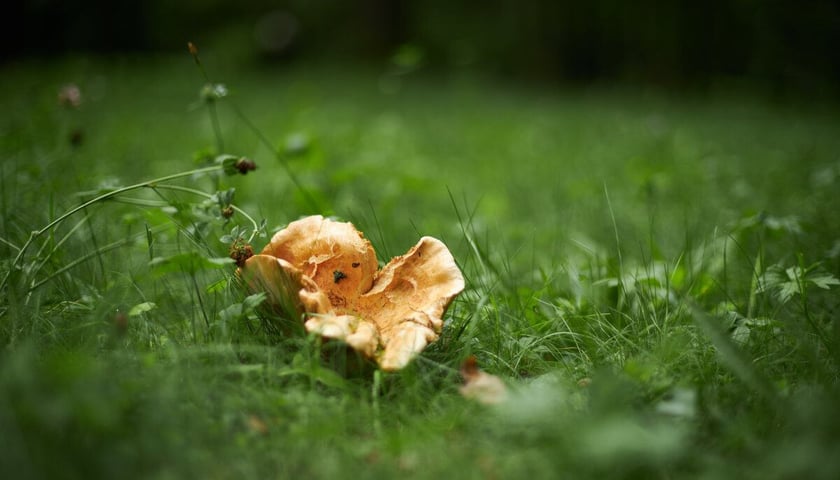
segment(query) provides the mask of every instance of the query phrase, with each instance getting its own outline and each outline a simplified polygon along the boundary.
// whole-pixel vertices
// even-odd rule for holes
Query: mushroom
[[[463,363],[460,370],[461,375],[464,380],[464,384],[459,389],[460,393],[466,398],[471,399],[486,405],[493,405],[500,404],[506,401],[508,397],[508,393],[507,388],[502,380],[498,376],[487,373],[479,368],[475,356],[469,356]]]
[[[291,223],[284,229],[276,233],[262,252],[245,260],[240,270],[248,289],[254,292],[265,291],[270,306],[276,309],[294,315],[306,314],[304,324],[306,331],[342,341],[365,356],[374,359],[384,371],[400,370],[430,343],[438,339],[443,326],[442,316],[451,302],[464,288],[464,279],[447,247],[439,240],[424,235],[406,254],[394,258],[380,270],[372,244],[352,224],[334,221],[318,215],[306,217]]]

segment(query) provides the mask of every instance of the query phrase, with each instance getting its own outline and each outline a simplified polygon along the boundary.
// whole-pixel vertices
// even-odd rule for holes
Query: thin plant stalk
[[[235,103],[231,102],[231,106],[238,117],[255,135],[262,144],[272,152],[280,164],[286,174],[295,186],[303,195],[310,207],[317,212],[321,211],[321,207],[317,201],[302,184],[284,158],[280,155],[267,137],[248,118],[239,108]]]
[[[304,186],[288,165],[286,161],[277,151],[272,143],[262,132],[240,109],[234,102],[228,100],[234,112],[237,116],[257,137],[259,141],[271,151],[279,162],[285,173],[295,186],[302,194],[311,208],[317,212],[321,212],[321,207],[319,203],[309,192]],[[218,115],[215,103],[215,99],[208,99],[206,102],[208,106],[208,110],[216,139],[219,152],[223,152],[223,139],[219,122]],[[198,48],[192,42],[188,42],[188,49],[201,73],[208,85],[213,85],[211,79],[199,57]]]
[[[155,185],[153,188],[157,189],[179,191],[201,196],[208,199],[212,199],[213,195],[203,191],[178,185]],[[248,244],[252,241],[254,237],[261,228],[254,218],[250,216],[247,212],[234,205],[230,205],[233,210],[247,219],[252,225],[252,232],[248,239]]]
[[[217,111],[215,101],[211,100],[207,100],[207,107],[212,126],[213,128],[218,150],[219,153],[224,152],[224,143]]]

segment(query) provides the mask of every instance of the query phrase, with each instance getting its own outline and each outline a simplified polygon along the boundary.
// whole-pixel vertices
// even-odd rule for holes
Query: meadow
[[[405,73],[372,66],[298,65],[270,68],[206,61],[207,79],[186,54],[175,58],[85,58],[7,63],[0,78],[0,259],[0,475],[4,478],[524,478],[837,478],[840,473],[840,387],[840,302],[837,295],[840,272],[840,135],[840,113],[835,106],[728,90],[683,93],[629,86],[568,87],[506,82],[471,72]],[[423,235],[436,236],[449,246],[466,279],[466,289],[449,308],[442,336],[401,372],[384,373],[344,363],[343,347],[308,335],[279,335],[256,298],[238,288],[233,266],[225,262],[231,238],[241,236],[258,252],[283,225],[311,213],[353,222],[371,240],[382,262],[405,251]],[[462,397],[459,367],[471,354],[483,370],[504,379],[509,398],[496,406]],[[215,162],[221,153],[254,160],[258,169],[245,175],[226,175]],[[69,84],[79,87],[80,103],[66,96]]]

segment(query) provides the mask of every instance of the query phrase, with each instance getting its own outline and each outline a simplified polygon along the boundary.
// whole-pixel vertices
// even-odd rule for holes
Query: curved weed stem
[[[153,187],[158,184],[176,179],[204,173],[219,171],[223,171],[223,165],[215,165],[213,166],[201,168],[169,175],[112,190],[99,195],[71,209],[55,219],[40,229],[31,232],[27,240],[19,249],[17,254],[13,260],[0,285],[0,292],[4,289],[12,272],[23,258],[27,250],[36,239],[45,233],[51,230],[68,218],[90,206],[109,199],[123,193],[141,188]]]
[[[153,187],[158,183],[164,182],[193,175],[217,171],[221,171],[223,167],[219,165],[197,169],[170,175],[124,187],[118,188],[102,194],[72,209],[51,222],[40,230],[33,232],[33,235],[38,236],[48,231],[67,218],[89,206],[126,192],[140,188]],[[25,250],[26,244],[20,250]]]

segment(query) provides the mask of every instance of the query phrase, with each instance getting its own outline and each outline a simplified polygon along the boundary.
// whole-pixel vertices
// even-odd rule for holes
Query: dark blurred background
[[[421,64],[428,69],[473,69],[502,75],[571,83],[611,81],[651,84],[679,88],[706,88],[724,85],[746,86],[778,93],[837,94],[840,76],[840,2],[828,0],[710,0],[638,1],[496,0],[471,1],[429,0],[292,0],[281,2],[262,0],[152,0],[132,2],[105,0],[33,0],[6,7],[2,47],[3,61],[84,52],[107,53],[177,51],[190,39],[234,52],[241,58],[258,62],[288,62],[309,59],[355,62],[389,62],[413,68]]]

